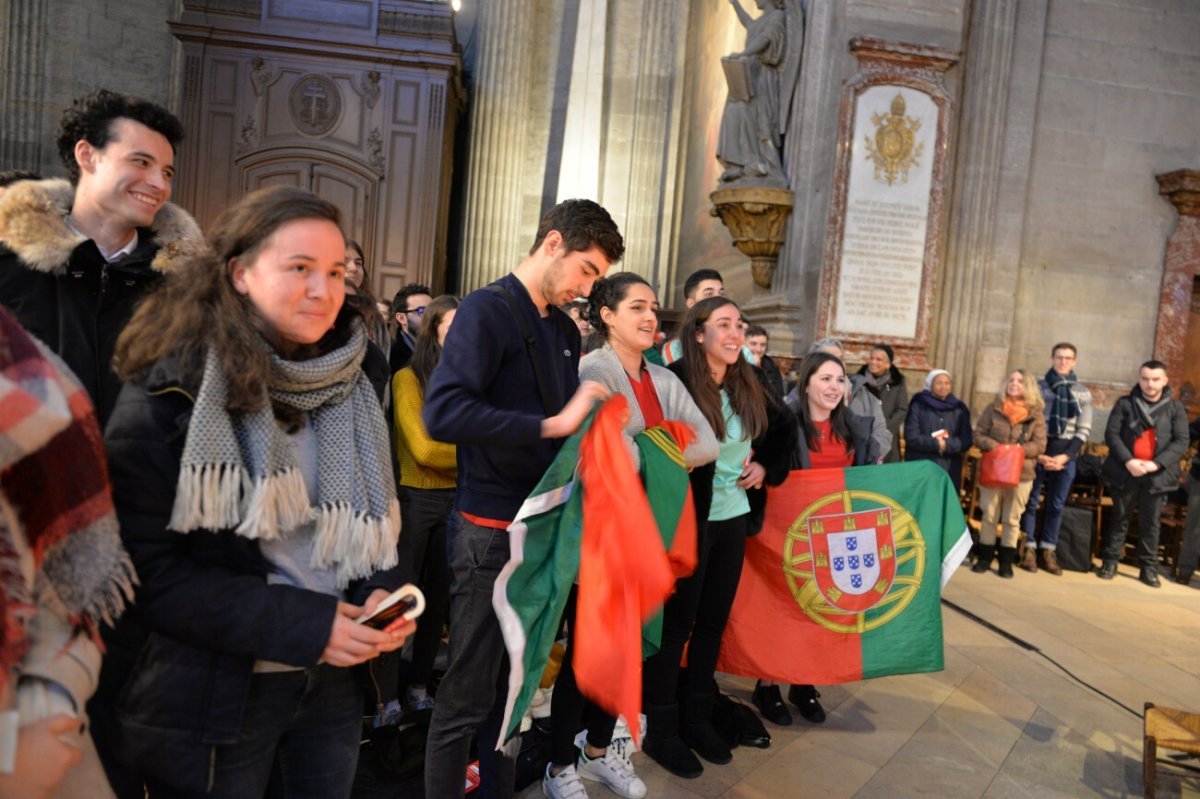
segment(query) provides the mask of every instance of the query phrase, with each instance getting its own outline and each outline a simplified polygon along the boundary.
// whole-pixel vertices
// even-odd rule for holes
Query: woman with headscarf
[[[905,461],[932,460],[949,473],[957,492],[961,485],[963,455],[972,446],[973,440],[969,408],[953,394],[952,378],[948,370],[934,369],[929,372],[924,382],[924,389],[912,398],[904,427],[905,443]]]

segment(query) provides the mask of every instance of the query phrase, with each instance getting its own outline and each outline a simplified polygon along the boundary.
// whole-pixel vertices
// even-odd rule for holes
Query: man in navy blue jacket
[[[589,294],[593,283],[623,256],[623,240],[607,211],[590,200],[567,200],[552,208],[541,220],[533,248],[512,273],[463,299],[426,392],[423,418],[432,439],[458,444],[458,484],[449,535],[450,565],[452,571],[449,666],[438,690],[426,747],[425,796],[442,798],[463,795],[470,739],[479,736],[481,798],[513,796],[516,739],[501,752],[494,751],[504,710],[507,669],[503,639],[492,606],[493,583],[509,557],[508,525],[557,453],[562,439],[574,433],[594,403],[608,393],[599,383],[578,381],[580,335],[573,321],[557,307]]]

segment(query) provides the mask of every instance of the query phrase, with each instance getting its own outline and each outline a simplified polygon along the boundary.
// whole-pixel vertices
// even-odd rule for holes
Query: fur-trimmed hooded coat
[[[113,263],[106,262],[93,242],[71,229],[64,220],[73,203],[74,189],[66,180],[55,179],[15,183],[0,199],[0,230],[5,239],[0,244],[0,302],[14,312],[24,327],[44,342],[66,362],[93,399],[101,427],[106,424],[121,386],[111,366],[116,340],[131,316],[137,301],[157,284],[186,240],[202,241],[201,231],[189,214],[171,203],[162,206],[150,228],[139,228],[136,249]]]

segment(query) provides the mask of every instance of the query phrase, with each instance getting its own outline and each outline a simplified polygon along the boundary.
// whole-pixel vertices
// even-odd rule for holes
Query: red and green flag
[[[573,581],[578,573],[574,669],[580,692],[611,714],[624,715],[638,739],[637,721],[641,710],[641,663],[643,649],[657,649],[659,631],[650,624],[674,586],[675,579],[694,570],[696,538],[689,484],[681,452],[693,435],[683,424],[669,422],[634,438],[643,465],[640,477],[622,434],[629,408],[623,395],[615,395],[595,412],[576,435],[569,438],[509,528],[511,557],[497,579],[492,599],[510,658],[509,690],[502,733],[505,740],[515,732],[540,682]]]
[[[940,591],[970,550],[971,541],[955,489],[946,472],[927,461],[851,468],[794,471],[780,487],[769,489],[763,531],[747,541],[744,570],[722,644],[719,671],[795,684],[834,684],[893,674],[935,671],[944,668]]]

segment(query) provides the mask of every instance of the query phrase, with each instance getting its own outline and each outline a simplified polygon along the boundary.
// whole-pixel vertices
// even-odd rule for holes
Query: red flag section
[[[649,502],[622,435],[629,408],[624,396],[614,395],[596,414],[591,428],[581,441],[579,473],[583,494],[583,530],[576,617],[574,668],[579,691],[612,715],[622,714],[640,744],[639,714],[641,710],[641,625],[660,608],[674,586],[675,576],[663,546]],[[693,521],[691,550],[694,566],[695,532]]]

